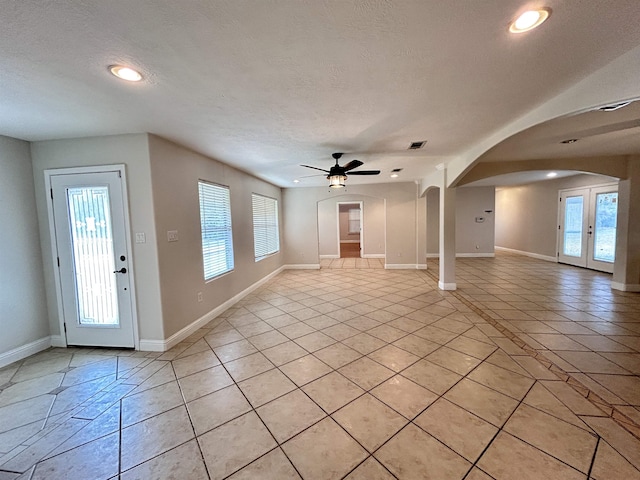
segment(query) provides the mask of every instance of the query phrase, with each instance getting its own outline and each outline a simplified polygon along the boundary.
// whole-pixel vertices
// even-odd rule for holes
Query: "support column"
[[[444,177],[444,181],[440,189],[440,208],[439,255],[439,283],[438,285],[441,290],[456,290],[455,268],[456,248],[455,230],[456,216],[455,208],[456,196],[456,189],[447,187],[447,169],[443,171]]]
[[[625,291],[640,292],[640,223],[637,219],[640,219],[640,156],[629,157],[628,164],[628,178],[620,181],[618,189],[618,209],[616,239],[616,257],[611,288],[618,290]]]

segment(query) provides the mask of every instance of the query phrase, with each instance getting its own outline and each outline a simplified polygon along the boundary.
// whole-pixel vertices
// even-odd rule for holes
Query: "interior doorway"
[[[362,254],[362,235],[363,231],[362,226],[362,202],[353,202],[347,203],[337,202],[338,214],[338,245],[340,254],[340,258],[361,258]]]
[[[565,190],[559,191],[558,261],[567,264],[612,273],[615,260],[615,256],[618,198],[618,188],[616,184],[588,188]]]

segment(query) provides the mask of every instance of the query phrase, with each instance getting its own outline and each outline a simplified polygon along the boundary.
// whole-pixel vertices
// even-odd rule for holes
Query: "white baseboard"
[[[51,337],[48,336],[29,343],[0,354],[0,368],[20,360],[44,350],[45,350],[51,346]]]
[[[428,269],[428,268],[427,264],[417,264],[416,267],[418,269],[424,270]]]
[[[611,284],[611,288],[617,290],[627,292],[640,292],[640,284],[626,284],[618,282],[613,282],[612,280]]]
[[[383,259],[387,257],[386,256],[385,254],[364,254],[363,252],[362,257],[363,258],[379,258]]]
[[[439,289],[442,290],[448,291],[452,291],[457,289],[457,286],[455,282],[453,283],[444,283],[440,281],[439,280],[438,285]]]
[[[310,269],[315,270],[320,269],[320,265],[318,264],[289,264],[284,266],[284,269],[289,270],[295,270]]]
[[[495,257],[495,253],[456,253],[456,258],[493,258]],[[426,253],[426,258],[439,258],[439,254],[437,253],[428,253],[427,255]]]
[[[66,348],[67,346],[66,342],[63,336],[59,335],[51,335],[50,340],[51,338],[51,346],[54,347]]]
[[[418,264],[385,264],[384,267],[386,269],[403,270],[412,269],[410,270],[416,269],[420,269],[420,265]]]
[[[147,340],[141,339],[139,343],[141,351],[153,351],[158,352],[168,350],[186,338],[205,325],[263,284],[284,270],[286,266],[282,266],[271,273],[220,305],[177,332],[165,340]]]
[[[360,240],[340,240],[341,245],[343,243],[352,244],[356,244],[360,243]]]
[[[557,258],[553,256],[549,256],[523,251],[507,248],[505,247],[495,246],[495,250],[507,252],[521,255],[552,262],[557,263]]]
[[[340,255],[336,255],[332,254],[330,255],[319,255],[319,259],[339,259],[340,257]]]

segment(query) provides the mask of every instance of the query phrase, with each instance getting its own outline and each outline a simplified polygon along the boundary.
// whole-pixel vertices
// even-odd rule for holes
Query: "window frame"
[[[230,187],[205,180],[198,179],[198,194],[200,221],[202,264],[204,281],[208,282],[234,271],[235,267],[235,257],[231,210],[231,196]],[[224,253],[224,261],[215,258],[213,251],[207,256],[207,249],[213,248],[206,243],[223,243]],[[222,226],[211,228],[205,231],[205,224],[209,222],[214,223],[220,220],[215,216],[223,213]],[[204,204],[207,199],[206,193],[209,197],[210,203]],[[217,265],[224,266],[224,268],[213,269]],[[215,205],[215,201],[222,202]],[[205,208],[212,209],[205,212]],[[220,256],[219,252],[216,256]]]

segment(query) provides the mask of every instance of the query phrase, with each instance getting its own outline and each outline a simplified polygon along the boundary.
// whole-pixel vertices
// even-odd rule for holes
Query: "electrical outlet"
[[[135,243],[138,244],[142,244],[146,243],[146,236],[144,232],[139,232],[135,233]]]
[[[167,238],[168,242],[177,242],[179,238],[178,236],[178,232],[177,230],[173,230],[171,231],[167,231]]]
[[[198,292],[197,295],[197,301],[199,302],[203,302],[203,296],[202,292]]]

